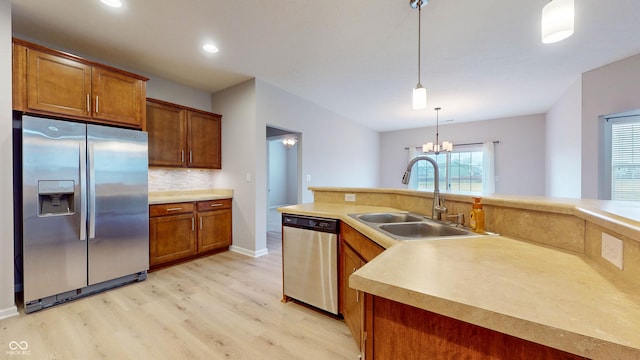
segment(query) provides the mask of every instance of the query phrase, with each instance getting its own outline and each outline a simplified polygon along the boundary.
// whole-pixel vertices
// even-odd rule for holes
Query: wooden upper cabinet
[[[148,145],[149,165],[154,166],[185,166],[186,130],[186,117],[185,111],[179,108],[157,103],[151,101],[147,101],[146,109],[147,117]]]
[[[149,166],[170,166],[215,169],[221,169],[221,115],[210,113],[155,99],[147,99],[147,117],[146,122],[149,135]]]
[[[143,128],[145,116],[144,111],[145,91],[143,91],[143,85],[142,81],[125,75],[121,73],[99,68],[92,68],[92,91],[94,102],[92,117],[103,120],[111,121]]]
[[[146,95],[146,78],[124,71],[90,61],[70,54],[61,52],[13,38],[13,106],[14,110],[30,113],[65,117],[90,122],[117,125],[144,130],[146,117],[144,102]]]
[[[38,110],[66,115],[90,117],[91,72],[91,66],[79,62],[27,48],[27,109]]]
[[[188,133],[189,155],[189,166],[192,167],[217,169],[221,169],[221,118],[218,116],[210,115],[198,112],[188,112]]]

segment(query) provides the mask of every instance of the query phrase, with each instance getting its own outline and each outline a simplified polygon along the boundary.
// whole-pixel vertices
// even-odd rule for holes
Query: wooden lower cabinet
[[[150,257],[149,261],[151,270],[211,253],[227,249],[231,245],[232,237],[232,216],[230,199],[223,200],[164,204],[155,204],[150,206],[149,239]]]
[[[231,245],[232,239],[232,225],[231,200],[221,200],[219,201],[198,202],[198,221],[199,225],[198,232],[198,251],[204,252],[222,248],[227,248]]]
[[[362,335],[363,307],[360,298],[362,294],[357,290],[353,289],[348,286],[348,280],[349,276],[364,265],[364,261],[360,258],[350,246],[344,244],[342,248],[343,253],[342,270],[342,276],[344,280],[344,289],[342,293],[343,301],[342,311],[345,322],[350,330],[353,337],[362,349]]]
[[[384,249],[345,223],[341,223],[340,242],[341,240],[340,249],[340,307],[345,321],[353,336],[360,348],[361,352],[364,352],[367,337],[366,333],[363,329],[365,302],[364,294],[356,290],[349,287],[349,278],[351,274],[378,255],[384,251]]]
[[[365,323],[369,337],[365,359],[387,359],[444,360],[451,359],[498,360],[496,359],[515,360],[587,359],[586,358],[512,336],[448,317],[376,296],[364,294],[367,305]]]
[[[150,266],[156,265],[177,260],[197,254],[197,247],[194,223],[194,213],[188,214],[164,216],[150,219]]]

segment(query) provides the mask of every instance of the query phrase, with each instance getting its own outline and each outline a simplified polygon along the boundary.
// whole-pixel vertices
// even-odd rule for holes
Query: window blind
[[[623,200],[640,201],[640,121],[636,122],[620,122],[611,124],[611,200]]]

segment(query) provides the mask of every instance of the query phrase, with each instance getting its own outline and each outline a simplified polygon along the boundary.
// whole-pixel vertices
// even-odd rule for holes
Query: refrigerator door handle
[[[88,162],[89,172],[89,178],[88,182],[89,186],[88,192],[90,197],[89,200],[89,239],[95,238],[96,209],[95,182],[95,174],[94,151],[94,144],[89,142],[88,149],[88,154],[89,158]]]
[[[87,215],[87,205],[86,182],[86,146],[84,142],[79,142],[79,160],[80,182],[79,186],[80,188],[80,232],[79,241],[86,241],[87,239],[86,219]]]

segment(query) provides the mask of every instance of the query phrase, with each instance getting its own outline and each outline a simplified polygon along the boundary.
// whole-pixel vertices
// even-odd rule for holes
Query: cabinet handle
[[[178,211],[182,210],[182,208],[180,207],[176,208],[170,208],[166,209],[167,212]]]
[[[200,217],[199,222],[200,222],[199,229],[202,230],[202,223],[203,225],[202,217]]]
[[[181,150],[181,162],[184,162],[184,150]]]
[[[359,303],[359,290],[356,290],[356,302]],[[354,273],[358,270],[357,269],[356,267],[353,267],[352,273]]]
[[[99,98],[100,97],[96,96],[96,111],[94,112],[98,113],[99,111]]]
[[[195,231],[195,220],[192,216],[192,231]]]
[[[90,112],[91,111],[90,104],[90,95],[88,94],[87,93],[86,98],[87,112]]]
[[[192,152],[190,149],[189,154],[189,163],[193,163],[192,156]]]
[[[223,206],[223,204],[221,203],[216,203],[209,205],[212,207],[216,207]]]

